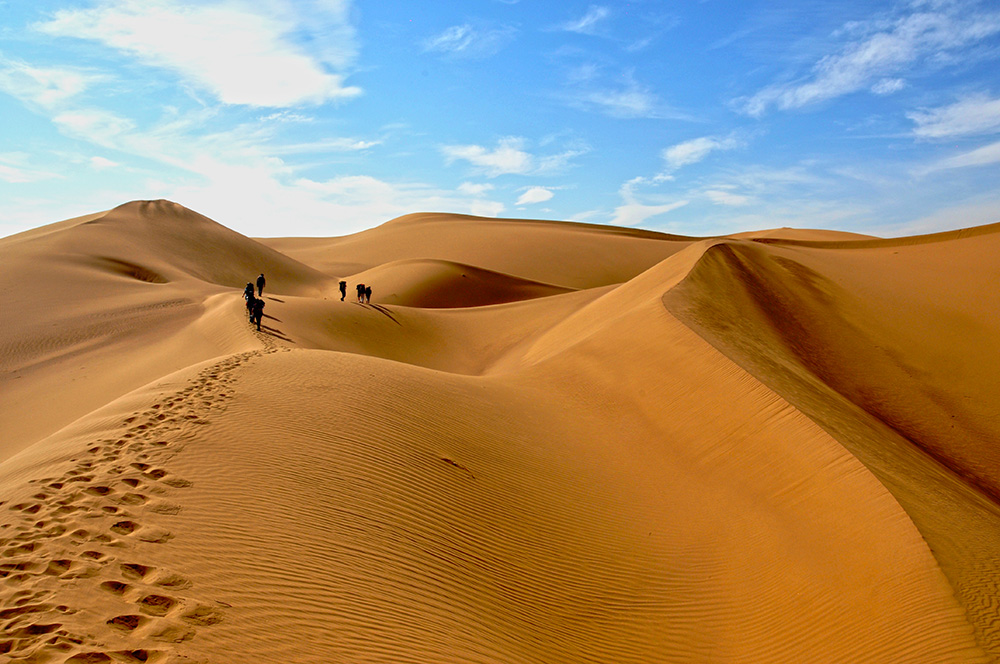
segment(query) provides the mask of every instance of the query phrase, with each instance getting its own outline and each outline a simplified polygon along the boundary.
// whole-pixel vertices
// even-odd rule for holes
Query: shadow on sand
[[[376,310],[384,315],[401,327],[401,323],[394,316],[390,310],[385,307],[381,305],[373,304],[367,304],[361,306],[366,306]]]

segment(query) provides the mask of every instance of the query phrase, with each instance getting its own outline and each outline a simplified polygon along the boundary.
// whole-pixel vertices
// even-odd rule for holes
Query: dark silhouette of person
[[[252,282],[248,282],[244,290],[243,295],[244,299],[250,299],[254,294],[254,286]]]
[[[256,278],[256,284],[258,292],[258,297],[262,296],[263,288],[265,284],[265,278],[263,272]]]
[[[366,303],[370,303],[370,298],[372,293],[372,289],[370,285],[365,287],[365,299]]]
[[[347,282],[342,280],[339,283],[339,288],[341,295],[341,301],[345,301],[344,300],[346,296]]]
[[[254,317],[254,305],[257,299],[254,296],[251,291],[246,298],[246,305],[249,322],[253,323]]]
[[[260,331],[261,327],[261,322],[263,314],[263,311],[265,304],[263,300],[258,298],[254,302],[252,316],[252,322],[255,322],[257,331]]]
[[[357,286],[357,299],[359,303],[364,303],[365,288],[364,284],[359,283]]]

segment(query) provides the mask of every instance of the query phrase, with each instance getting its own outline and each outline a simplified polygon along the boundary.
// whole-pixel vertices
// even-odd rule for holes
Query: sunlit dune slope
[[[160,200],[130,202],[103,213],[0,239],[0,250],[28,263],[46,260],[46,268],[54,262],[152,283],[165,283],[189,277],[209,283],[239,289],[259,272],[267,272],[270,289],[276,292],[318,294],[325,286],[330,278],[255,241],[239,234],[201,215],[173,202]]]
[[[520,376],[464,377],[358,355],[311,351],[244,353],[194,367],[128,396],[5,464],[8,481],[12,523],[44,521],[42,536],[9,541],[10,560],[22,562],[25,541],[33,542],[20,586],[58,593],[31,606],[36,624],[58,624],[67,653],[135,653],[217,661],[333,661],[452,662],[846,661],[981,662],[964,616],[923,542],[890,496],[861,466],[818,428],[730,364],[653,303],[632,308],[604,332]],[[637,324],[659,335],[609,357],[604,344],[634,339]]]
[[[404,216],[360,233],[337,238],[268,238],[259,241],[328,274],[335,275],[355,274],[390,262],[415,258],[449,261],[539,282],[574,289],[589,288],[624,282],[686,246],[693,239],[642,230],[552,221],[499,219],[450,214],[421,213]]]
[[[929,542],[994,657],[1000,658],[1000,630],[996,600],[1000,582],[1000,515],[997,492],[1000,463],[1000,358],[995,351],[1000,332],[1000,297],[995,286],[1000,278],[1000,225],[924,237],[856,243],[724,242],[712,247],[681,284],[663,299],[670,310],[833,434],[891,490]]]
[[[220,329],[217,309],[224,304],[212,297],[239,289],[260,272],[267,272],[268,291],[317,295],[327,286],[332,292],[336,286],[328,277],[168,200],[127,203],[110,211],[71,220],[1,239],[0,296],[9,315],[0,330],[0,368],[10,379],[4,385],[5,408],[0,408],[0,458],[113,398],[166,373],[196,362],[254,344],[252,334],[231,327],[231,319]],[[61,405],[46,417],[23,417],[51,400]]]

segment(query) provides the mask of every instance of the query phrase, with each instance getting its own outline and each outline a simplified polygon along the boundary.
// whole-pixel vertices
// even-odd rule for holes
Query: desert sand
[[[998,662],[1000,650],[1000,224],[919,237],[886,239],[820,230],[770,229],[730,237],[696,238],[576,223],[414,213],[347,237],[250,239],[171,201],[141,201],[0,239],[0,632],[0,662],[422,662]],[[262,331],[248,324],[241,289],[262,271],[267,277]],[[354,301],[357,282],[373,285],[371,304]]]

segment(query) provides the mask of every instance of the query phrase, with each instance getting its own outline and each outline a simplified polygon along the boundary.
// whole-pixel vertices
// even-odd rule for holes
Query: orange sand
[[[343,238],[250,240],[172,202],[137,202],[0,240],[0,289],[6,314],[0,335],[0,662],[1000,662],[1000,294],[1000,226],[897,240],[789,228],[706,240],[590,225],[421,213]],[[267,276],[263,332],[247,324],[241,290],[261,271]],[[358,281],[374,286],[370,306],[353,301]],[[341,278],[349,282],[345,303],[336,286]]]

